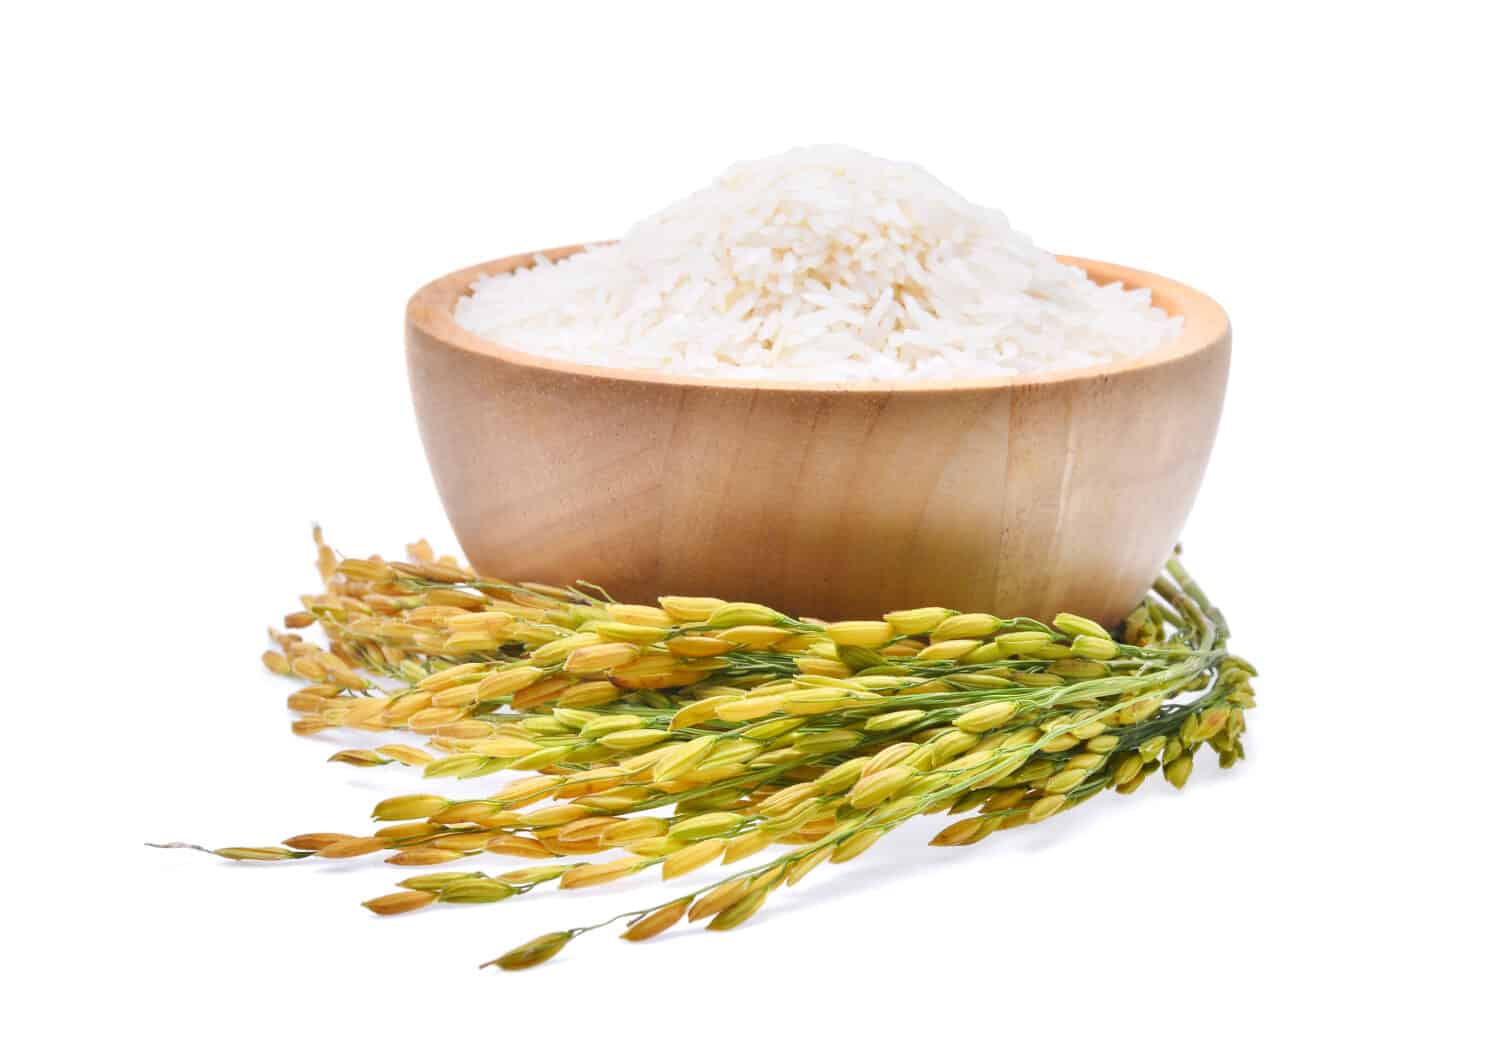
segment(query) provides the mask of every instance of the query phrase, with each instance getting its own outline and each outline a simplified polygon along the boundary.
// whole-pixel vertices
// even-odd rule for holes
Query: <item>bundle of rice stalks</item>
[[[1088,619],[1062,613],[1049,622],[932,607],[891,611],[880,620],[831,622],[794,618],[766,606],[705,597],[662,596],[657,606],[616,603],[600,590],[486,579],[416,542],[404,562],[339,557],[316,534],[324,592],[304,598],[262,659],[268,668],[303,681],[288,700],[299,735],[338,727],[416,735],[423,746],[394,742],[338,752],[332,760],[363,766],[404,763],[435,779],[511,775],[495,792],[477,799],[427,793],[393,796],[375,805],[373,834],[303,833],[276,847],[226,847],[210,852],[234,860],[348,859],[384,852],[393,866],[434,866],[505,854],[537,863],[498,871],[429,871],[399,881],[400,890],[363,903],[383,916],[433,905],[503,902],[549,884],[575,890],[657,870],[669,880],[716,861],[733,867],[757,854],[763,858],[709,885],[599,923],[544,935],[490,962],[508,970],[546,961],[579,935],[625,920],[625,940],[646,941],[685,918],[724,931],[748,921],[774,892],[794,885],[820,864],[852,861],[897,826],[923,813],[957,816],[932,837],[933,846],[960,846],[1058,815],[1108,789],[1128,795],[1156,772],[1181,789],[1205,745],[1226,769],[1242,758],[1246,708],[1253,707],[1252,666],[1227,652],[1225,620],[1175,558],[1116,635]],[[321,645],[294,631],[315,626],[325,635]]]

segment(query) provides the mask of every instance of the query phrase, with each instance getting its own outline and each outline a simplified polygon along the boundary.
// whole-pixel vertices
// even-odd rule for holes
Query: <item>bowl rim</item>
[[[762,378],[725,378],[678,374],[641,369],[601,367],[523,352],[489,341],[457,324],[453,307],[477,279],[523,268],[540,255],[555,261],[590,247],[610,243],[599,241],[526,252],[475,264],[449,273],[422,286],[409,300],[406,312],[407,332],[417,331],[438,344],[521,367],[581,377],[663,386],[801,393],[833,393],[851,395],[931,394],[959,391],[1021,389],[1118,376],[1153,369],[1206,351],[1229,339],[1229,319],[1224,309],[1211,297],[1183,283],[1155,273],[1104,261],[1058,254],[1058,261],[1081,268],[1095,283],[1122,283],[1127,289],[1150,288],[1154,304],[1185,320],[1180,334],[1170,342],[1149,353],[1088,367],[958,380],[882,382],[831,382],[781,381]]]

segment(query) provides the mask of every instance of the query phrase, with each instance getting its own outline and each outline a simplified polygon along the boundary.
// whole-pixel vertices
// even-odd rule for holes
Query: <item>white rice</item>
[[[539,255],[532,267],[478,281],[454,310],[459,325],[488,340],[522,352],[592,365],[724,378],[768,379],[836,384],[918,382],[1003,376],[1094,365],[1151,351],[1177,336],[1182,322],[1151,305],[1150,291],[1096,285],[1015,231],[1001,212],[971,204],[918,166],[895,163],[844,147],[821,146],[734,166],[706,188],[641,222],[615,245],[595,245],[556,264]]]

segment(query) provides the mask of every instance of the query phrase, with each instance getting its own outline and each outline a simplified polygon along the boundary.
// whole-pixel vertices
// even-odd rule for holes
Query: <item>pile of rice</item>
[[[477,281],[455,309],[458,324],[487,340],[527,353],[592,365],[724,378],[771,379],[837,384],[921,382],[1012,375],[1093,365],[1152,351],[1177,335],[1182,321],[1152,306],[1149,291],[1097,285],[1014,231],[1002,213],[970,203],[919,167],[896,163],[843,147],[821,146],[734,166],[707,187],[634,226],[617,244],[597,245],[555,264],[540,256],[532,267]]]

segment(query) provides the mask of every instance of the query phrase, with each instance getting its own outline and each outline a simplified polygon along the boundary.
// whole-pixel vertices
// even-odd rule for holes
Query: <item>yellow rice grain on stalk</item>
[[[748,602],[723,602],[709,614],[706,623],[710,628],[725,629],[737,626],[758,625],[775,625],[783,621],[783,616],[778,611],[760,604]]]
[[[571,673],[584,673],[599,672],[622,667],[636,661],[640,655],[640,648],[634,643],[615,642],[600,644],[596,643],[573,648],[569,652],[564,663],[564,670]]]
[[[897,633],[894,627],[889,621],[842,621],[831,623],[825,627],[824,633],[839,646],[878,648],[892,641]]]
[[[707,839],[689,845],[669,855],[662,865],[662,879],[671,879],[688,873],[718,859],[723,853],[726,845],[724,840],[716,839]]]
[[[501,854],[525,858],[542,859],[549,857],[551,853],[544,844],[529,838],[506,834],[492,838],[484,847],[490,853]]]
[[[421,766],[431,761],[432,756],[424,751],[408,746],[397,744],[379,746],[374,752],[408,766]]]
[[[508,704],[512,711],[519,712],[537,708],[560,698],[562,694],[574,684],[568,677],[557,676],[541,679],[517,691],[510,696]]]
[[[601,640],[625,642],[643,646],[660,642],[668,638],[670,630],[662,627],[648,626],[606,620],[591,622],[588,627]]]
[[[1001,625],[999,618],[989,614],[971,613],[945,617],[931,630],[930,638],[933,643],[980,638],[994,634]]]
[[[717,598],[695,597],[663,596],[658,601],[663,610],[676,622],[685,622],[689,623],[706,622],[718,610],[726,605],[726,601]]]
[[[804,656],[796,659],[795,663],[800,673],[808,675],[819,675],[827,677],[842,678],[853,675],[853,670],[843,662],[835,659],[815,656]]]
[[[555,956],[574,936],[567,932],[558,932],[541,936],[481,966],[497,966],[505,970],[520,970],[535,966]]]
[[[680,921],[688,911],[690,899],[683,899],[661,907],[641,917],[630,924],[620,937],[628,941],[639,942],[647,940],[669,929]]]
[[[338,859],[358,857],[376,852],[388,846],[387,841],[378,837],[353,837],[332,842],[317,850],[318,857]]]
[[[576,889],[605,883],[625,877],[641,868],[642,862],[635,858],[625,858],[610,862],[575,866],[562,875],[559,881],[559,886],[564,889]]]
[[[764,625],[743,625],[721,630],[715,638],[731,645],[732,649],[751,651],[759,651],[768,650],[779,642],[793,635],[790,630]]]
[[[667,649],[676,655],[686,658],[717,656],[734,650],[735,644],[720,637],[697,634],[674,637],[665,642]]]
[[[753,878],[743,877],[729,881],[709,890],[694,901],[688,912],[690,923],[714,916],[746,896],[752,890]]]
[[[307,850],[318,851],[337,843],[356,838],[346,834],[336,833],[312,833],[293,836],[282,841],[283,845],[294,850]]]
[[[998,649],[1005,655],[1021,655],[1037,652],[1051,644],[1052,639],[1050,634],[1038,631],[1020,631],[1001,635],[994,641]]]
[[[437,894],[425,891],[407,890],[370,899],[362,903],[370,911],[383,916],[410,912],[430,904],[438,898]]]
[[[1055,616],[1052,624],[1058,631],[1071,636],[1089,636],[1107,641],[1111,640],[1110,633],[1102,626],[1093,620],[1069,613],[1063,612]]]
[[[969,654],[981,646],[981,642],[976,639],[964,639],[960,638],[931,643],[916,655],[917,659],[925,661],[957,660]]]

